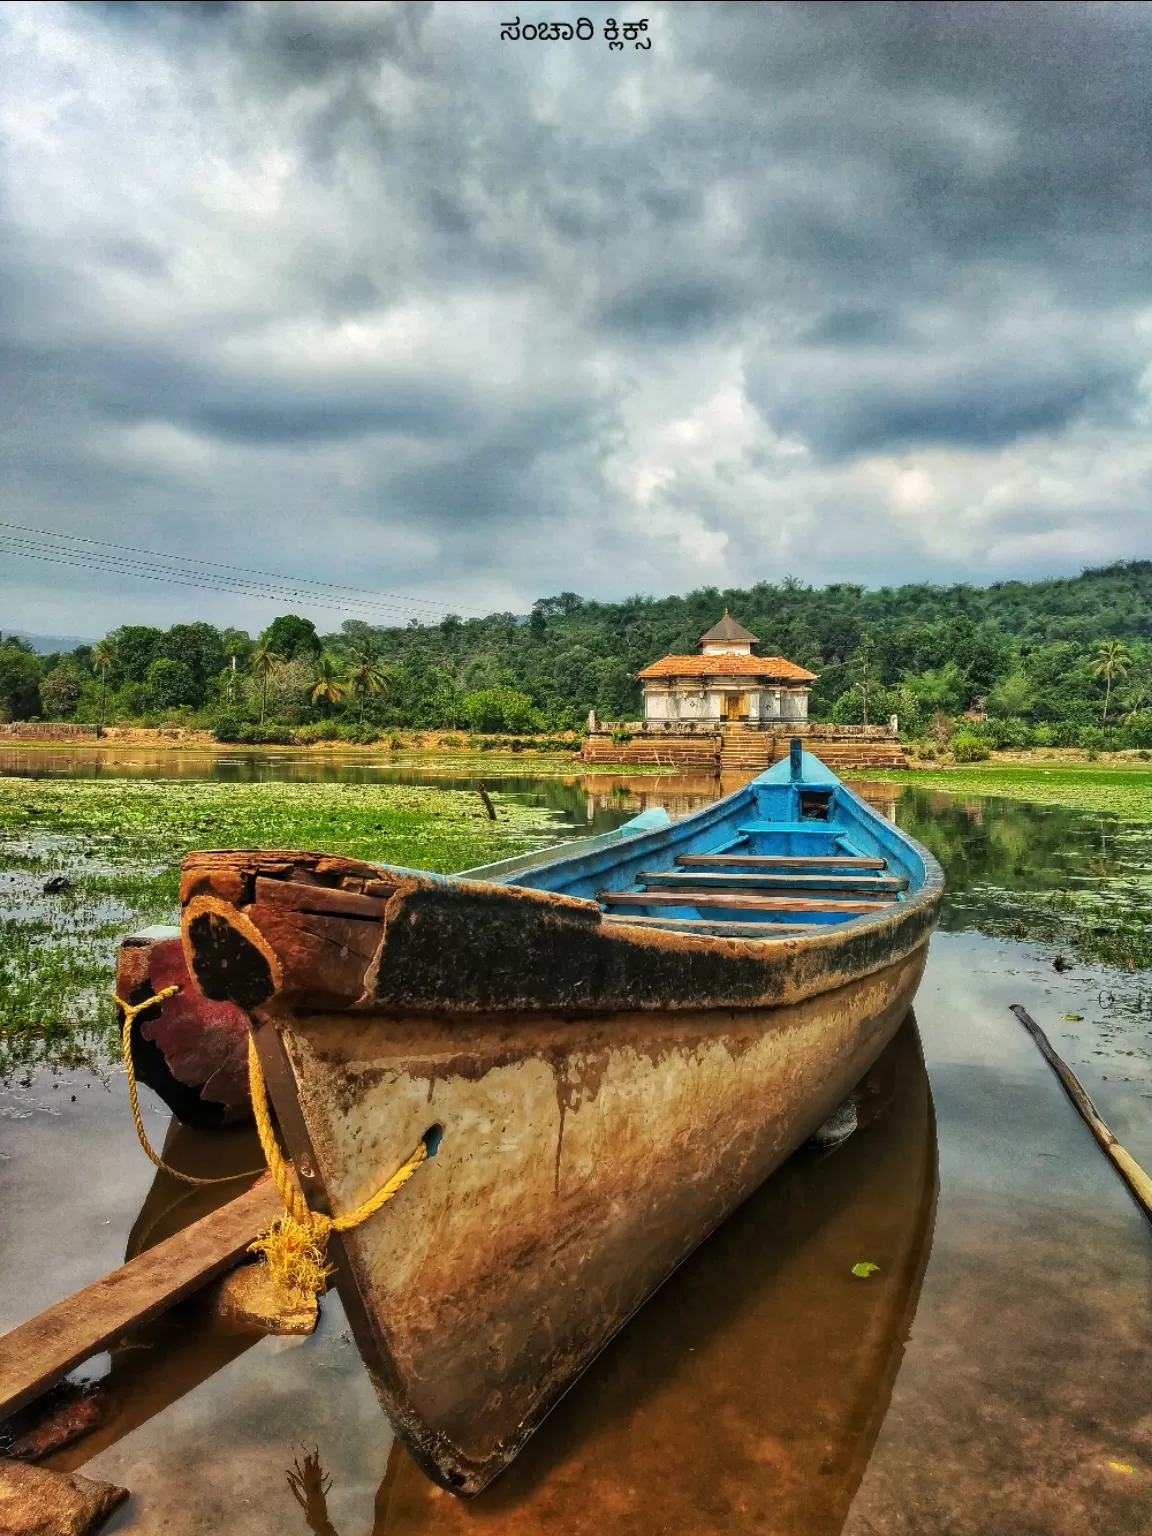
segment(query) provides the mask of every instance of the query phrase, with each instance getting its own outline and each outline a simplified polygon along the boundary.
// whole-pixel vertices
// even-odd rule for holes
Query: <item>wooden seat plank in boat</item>
[[[606,922],[720,936],[765,939],[821,931],[825,925],[809,923],[793,923],[769,921],[731,921],[627,915],[605,914]]]
[[[710,871],[642,871],[637,879],[651,884],[670,887],[695,885],[699,888],[723,888],[757,890],[803,890],[837,892],[874,892],[878,894],[891,894],[907,889],[908,881],[903,877],[864,875],[745,873],[737,871],[726,872]]]
[[[887,860],[856,855],[770,855],[742,854],[734,850],[728,853],[692,855],[678,855],[675,862],[681,866],[702,867],[736,865],[748,865],[758,868],[805,869],[838,868],[883,870],[887,868]]]
[[[892,897],[884,900],[808,898],[797,896],[776,896],[702,889],[698,888],[672,891],[601,891],[596,898],[603,904],[646,906],[669,905],[676,906],[787,911],[874,912],[896,904]]]

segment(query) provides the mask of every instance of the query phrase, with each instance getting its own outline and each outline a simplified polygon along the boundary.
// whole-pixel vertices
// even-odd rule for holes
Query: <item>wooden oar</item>
[[[1152,1217],[1152,1180],[1119,1143],[1096,1109],[1090,1098],[1068,1066],[1054,1050],[1043,1031],[1034,1021],[1022,1005],[1011,1005],[1011,1010],[1032,1036],[1039,1049],[1056,1074],[1072,1103],[1116,1168],[1145,1213]]]
[[[136,1257],[123,1266],[44,1311],[0,1337],[0,1421],[41,1394],[79,1364],[107,1346],[129,1328],[151,1320],[240,1260],[259,1231],[283,1211],[283,1204],[269,1176],[265,1175],[247,1192]]]

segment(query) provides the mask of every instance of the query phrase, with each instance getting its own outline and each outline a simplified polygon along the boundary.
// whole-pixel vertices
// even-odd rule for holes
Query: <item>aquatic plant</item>
[[[1142,762],[1129,768],[1113,767],[1046,766],[1041,763],[1018,766],[996,764],[980,768],[955,769],[867,770],[867,780],[935,788],[954,794],[1002,797],[1039,804],[1060,805],[1079,810],[1109,812],[1122,820],[1152,822],[1152,775]]]
[[[555,823],[552,809],[502,802],[498,821],[492,822],[472,790],[389,784],[268,782],[241,784],[188,780],[54,780],[0,779],[0,1079],[54,1052],[75,1031],[81,1031],[91,1059],[110,1060],[115,1034],[110,993],[119,938],[134,928],[177,921],[179,864],[185,852],[202,847],[280,847],[322,849],[363,859],[443,871],[470,867],[529,850],[553,839]],[[52,894],[43,888],[47,875],[65,876],[67,887]]]

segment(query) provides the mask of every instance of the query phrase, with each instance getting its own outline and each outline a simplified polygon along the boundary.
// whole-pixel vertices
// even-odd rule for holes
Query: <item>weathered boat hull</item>
[[[317,1207],[348,1210],[372,1193],[383,1169],[396,1167],[431,1125],[446,1127],[437,1154],[380,1218],[343,1237],[335,1246],[342,1298],[381,1401],[412,1455],[431,1477],[456,1493],[475,1493],[503,1469],[583,1369],[648,1296],[839,1104],[881,1053],[909,1009],[925,961],[925,947],[851,985],[781,1008],[571,1017],[444,1019],[343,1013],[261,1017],[257,1037],[274,1101],[308,1195]]]
[[[548,1529],[572,1536],[778,1532],[836,1536],[842,1527],[890,1401],[929,1254],[935,1214],[937,1159],[931,1096],[912,1016],[858,1088],[859,1132],[832,1153],[803,1148],[763,1185],[678,1271],[597,1360],[503,1476],[475,1501],[445,1498],[397,1443],[376,1502],[375,1536],[535,1536]],[[851,1265],[865,1258],[879,1266],[866,1282],[852,1276]]]
[[[455,878],[301,852],[194,853],[185,860],[181,889],[187,965],[204,995],[248,1010],[276,1112],[312,1208],[337,1216],[365,1202],[422,1140],[436,1152],[385,1210],[334,1243],[342,1296],[381,1400],[413,1456],[445,1489],[474,1494],[505,1467],[567,1389],[645,1299],[842,1101],[888,1043],[913,1001],[943,885],[932,857],[880,817],[796,743],[791,759],[699,814],[511,873],[491,868]]]

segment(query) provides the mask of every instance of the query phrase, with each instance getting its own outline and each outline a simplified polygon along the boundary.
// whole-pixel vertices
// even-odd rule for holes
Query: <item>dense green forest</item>
[[[945,587],[919,584],[873,590],[844,583],[813,589],[795,578],[738,589],[703,588],[684,596],[602,603],[568,593],[538,600],[527,617],[504,613],[389,629],[348,620],[337,633],[319,634],[312,621],[293,615],[279,617],[259,636],[198,622],[160,629],[130,624],[68,654],[38,656],[16,635],[0,640],[0,710],[9,718],[203,725],[227,740],[348,735],[368,738],[395,727],[521,732],[580,729],[590,708],[602,719],[624,721],[640,717],[637,671],[667,652],[690,652],[726,607],[760,637],[759,653],[782,655],[820,674],[811,699],[812,718],[851,724],[899,715],[903,736],[947,740],[957,727],[994,745],[1152,746],[1152,561],[1131,561],[1086,571],[1074,578]],[[961,721],[972,710],[988,714],[986,723]]]

